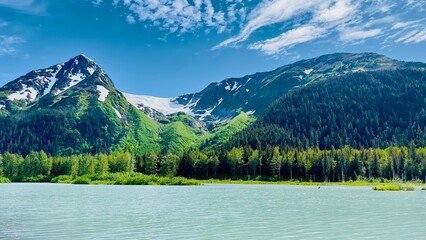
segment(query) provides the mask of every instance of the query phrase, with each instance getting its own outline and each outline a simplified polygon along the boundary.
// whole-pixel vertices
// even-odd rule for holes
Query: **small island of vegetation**
[[[387,184],[385,185],[377,185],[373,187],[373,190],[378,191],[414,191],[415,189],[415,185],[411,184]]]

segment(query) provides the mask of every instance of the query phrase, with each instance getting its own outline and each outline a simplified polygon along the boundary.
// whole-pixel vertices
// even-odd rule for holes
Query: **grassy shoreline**
[[[251,180],[226,180],[210,179],[208,180],[199,180],[204,184],[262,184],[269,185],[267,184],[286,185],[311,186],[355,186],[353,187],[360,186],[369,186],[373,187],[378,186],[387,186],[400,185],[404,186],[407,185],[417,187],[426,186],[426,184],[419,182],[411,182],[403,183],[399,181],[394,182],[390,181],[383,182],[379,180],[365,181],[358,181],[336,182],[321,182],[299,181],[273,181]]]
[[[29,178],[25,178],[13,181],[5,177],[0,176],[0,183],[21,182],[41,182],[60,183],[73,184],[128,185],[179,185],[194,186],[206,184],[243,184],[266,185],[287,185],[310,186],[370,186],[377,191],[407,191],[415,190],[416,187],[423,187],[422,190],[426,190],[426,184],[419,182],[410,182],[404,183],[400,181],[381,180],[377,179],[371,180],[352,181],[342,182],[323,182],[297,181],[276,181],[256,180],[206,179],[208,180],[188,179],[183,177],[169,176],[147,175],[140,173],[130,172],[128,173],[108,173],[100,175],[88,175],[78,176],[62,175],[55,177],[38,176]]]

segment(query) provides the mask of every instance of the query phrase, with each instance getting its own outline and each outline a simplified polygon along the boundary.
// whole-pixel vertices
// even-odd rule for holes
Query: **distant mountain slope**
[[[424,110],[425,102],[424,75],[426,64],[403,62],[372,53],[358,54],[338,53],[300,61],[269,72],[252,74],[241,78],[230,78],[218,83],[212,83],[201,92],[172,98],[162,98],[140,95],[124,94],[118,91],[109,77],[94,61],[81,54],[64,63],[44,69],[32,71],[0,88],[0,152],[8,151],[25,155],[31,151],[43,150],[52,155],[66,155],[84,153],[97,153],[122,150],[138,154],[150,152],[181,152],[190,148],[214,149],[231,139],[229,146],[250,145],[263,147],[267,144],[284,146],[288,145],[301,147],[318,146],[322,148],[337,147],[347,144],[357,147],[384,146],[395,144],[405,145],[409,140],[424,145]],[[260,120],[252,124],[256,118]]]
[[[349,145],[355,148],[370,147],[383,148],[394,145],[407,146],[412,141],[419,146],[426,146],[426,72],[423,67],[416,70],[404,69],[400,70],[372,71],[353,73],[338,77],[333,77],[325,81],[318,82],[291,92],[273,103],[255,123],[232,137],[227,147],[250,145],[254,148],[264,148],[268,145],[286,147],[312,148],[317,146],[322,149],[339,148],[345,145]]]
[[[253,74],[240,78],[230,78],[217,83],[213,83],[200,92],[192,94],[187,94],[175,98],[165,99],[157,99],[147,96],[141,96],[125,94],[128,100],[137,107],[146,111],[147,107],[165,115],[181,111],[191,115],[201,120],[208,121],[228,121],[239,114],[242,111],[250,115],[259,116],[274,101],[290,91],[304,86],[310,83],[327,79],[331,77],[343,76],[349,73],[377,71],[386,70],[426,68],[426,65],[421,63],[410,63],[394,60],[382,55],[371,53],[356,54],[342,53],[337,53],[301,61],[281,67],[273,71]]]

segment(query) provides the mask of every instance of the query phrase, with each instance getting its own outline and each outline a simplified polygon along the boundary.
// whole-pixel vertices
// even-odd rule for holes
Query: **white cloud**
[[[415,30],[410,32],[396,40],[395,42],[402,42],[406,44],[413,43],[419,43],[425,41],[426,41],[426,29],[423,30],[419,31],[417,31]]]
[[[264,1],[250,13],[248,17],[248,21],[238,35],[228,39],[217,45],[215,49],[231,45],[234,45],[247,40],[251,34],[260,28],[277,23],[283,22],[288,20],[300,14],[305,13],[317,5],[322,1],[318,0],[304,1],[284,0],[276,0],[272,1]]]
[[[327,1],[323,4],[321,6],[315,13],[314,21],[319,22],[330,22],[340,20],[345,18],[355,13],[358,7],[358,3],[353,3],[349,0],[340,0],[342,1],[337,1],[333,2]]]
[[[398,29],[410,27],[418,23],[420,21],[410,21],[406,22],[397,22],[393,24],[392,29]]]
[[[210,0],[194,0],[190,1],[186,0],[114,0],[113,5],[122,5],[127,8],[129,12],[126,16],[126,21],[132,24],[137,22],[141,22],[146,25],[156,26],[164,30],[168,30],[171,32],[190,32],[205,27],[212,28],[216,28],[219,33],[223,32],[227,26],[228,22],[228,15],[220,9],[215,9],[213,2]],[[236,4],[242,5],[240,2]]]
[[[286,0],[273,0],[267,1],[265,0],[249,13],[247,22],[242,28],[238,35],[227,39],[215,46],[213,49],[217,49],[222,47],[231,46],[247,41],[252,34],[259,29],[265,27],[272,26],[276,24],[290,24],[292,20],[297,18],[298,22],[306,21],[308,25],[314,25],[322,29],[330,29],[338,24],[342,24],[352,19],[349,17],[356,15],[360,4],[357,0],[312,0],[308,1]],[[287,35],[284,32],[283,35],[263,41],[264,44],[275,42]],[[305,32],[300,32],[301,34],[306,33],[306,36],[300,36],[301,39],[307,39],[314,40],[310,38],[314,36],[316,38],[321,37],[320,35],[312,34]],[[293,25],[294,30],[299,27],[297,23]],[[251,49],[259,43],[250,46]],[[264,49],[262,48],[254,48],[257,49]],[[270,53],[270,51],[263,51]]]
[[[133,18],[135,17],[131,15],[127,15],[126,20],[129,24],[135,24],[136,22],[135,18]]]
[[[284,33],[277,37],[263,41],[252,44],[249,48],[259,50],[266,54],[270,55],[275,54],[281,51],[286,48],[294,46],[294,45],[310,41],[322,36],[326,33],[326,29],[319,27],[310,25],[308,26],[303,26],[289,31]]]
[[[378,36],[382,31],[381,29],[361,30],[350,29],[346,29],[340,33],[340,39],[341,41],[350,42],[362,40],[366,40],[365,39]]]
[[[426,5],[426,0],[407,0],[406,3],[407,7],[411,8],[415,8],[424,10],[424,8]]]
[[[22,40],[24,39],[14,36],[0,35],[0,56],[5,55],[12,55],[16,53],[17,50],[15,46],[26,41]]]

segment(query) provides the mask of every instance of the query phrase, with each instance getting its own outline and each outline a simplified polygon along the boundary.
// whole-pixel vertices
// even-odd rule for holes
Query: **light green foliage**
[[[161,160],[161,163],[160,174],[164,176],[175,176],[177,173],[177,169],[179,165],[180,161],[180,157],[177,155],[171,153],[167,153]]]
[[[42,151],[40,152],[32,152],[24,158],[22,169],[22,173],[21,175],[29,177],[34,177],[40,175],[45,176],[49,176],[51,172],[53,161],[52,163],[52,158],[50,158]]]
[[[100,154],[97,156],[98,160],[98,164],[96,166],[96,173],[100,174],[104,174],[108,172],[109,171],[109,167],[108,156],[104,154]]]
[[[248,163],[253,172],[253,175],[256,175],[257,170],[260,165],[261,161],[260,162],[259,150],[254,150],[251,154],[251,155],[248,160]]]
[[[171,176],[163,177],[155,175],[147,175],[139,173],[131,173],[110,173],[98,175],[99,174],[91,175],[87,175],[81,176],[74,178],[68,175],[63,175],[53,178],[51,182],[56,183],[88,184],[104,184],[127,185],[201,185],[201,182],[196,180],[188,179],[181,177],[173,177]]]
[[[93,174],[95,173],[96,163],[93,156],[92,156],[88,154],[83,154],[85,155],[80,156],[79,161],[79,174],[77,175]]]
[[[10,183],[11,182],[10,179],[6,178],[7,177],[0,176],[0,183]]]
[[[243,162],[241,161],[244,159],[242,159],[244,151],[243,148],[237,148],[233,147],[227,154],[227,163],[229,167],[229,169],[234,177],[236,176],[237,172],[237,168],[241,166]]]
[[[21,156],[7,152],[3,157],[2,162],[2,167],[3,175],[8,178],[12,180],[17,178],[21,175],[22,171],[22,167],[23,159]]]
[[[378,191],[413,191],[415,190],[415,186],[414,185],[404,184],[387,184],[383,185],[378,185],[373,187],[373,190]]]
[[[159,161],[158,160],[158,155],[153,152],[149,152],[149,153],[145,155],[145,173],[150,174],[157,174],[157,166]]]
[[[128,131],[126,136],[122,138],[117,148],[118,151],[123,151],[130,152],[136,154],[141,155],[148,152],[160,152],[161,148],[160,147],[159,138],[160,126],[155,122],[144,114],[132,106],[129,106],[128,115],[128,126],[130,130]]]
[[[197,173],[200,175],[206,175],[202,172],[205,170],[207,171],[208,170],[209,160],[208,156],[204,153],[199,151],[195,151],[190,153],[189,156],[192,159],[193,167],[195,171],[195,173]]]
[[[273,175],[276,176],[278,175],[279,178],[281,178],[281,171],[282,161],[283,159],[280,153],[280,151],[279,147],[275,147],[274,149],[272,158],[270,164],[270,170],[271,170]]]
[[[110,158],[109,159],[109,168],[111,172],[132,172],[134,169],[134,159],[131,154],[127,153],[121,153],[117,152],[113,154],[112,154]]]
[[[244,129],[249,125],[255,121],[256,120],[250,117],[246,114],[247,113],[241,112],[241,113],[230,121],[223,125],[217,125],[213,131],[211,136],[207,138],[205,145],[205,149],[209,150],[214,148],[221,144],[225,143],[229,140],[231,136],[240,131]]]
[[[161,134],[161,145],[163,149],[163,152],[179,153],[187,149],[197,142],[199,138],[196,133],[196,130],[188,126],[181,122],[174,122],[165,126]]]
[[[208,134],[203,128],[203,123],[197,120],[190,116],[183,113],[178,113],[172,115],[168,117],[168,121],[163,127],[160,134],[162,151],[164,153],[181,153],[189,149],[189,148],[198,147],[201,142]]]
[[[88,177],[84,176],[80,176],[76,178],[71,182],[74,184],[90,184],[91,182],[91,181]]]
[[[72,156],[68,158],[71,164],[70,172],[71,176],[75,177],[78,176],[79,172],[79,156],[75,155]]]

